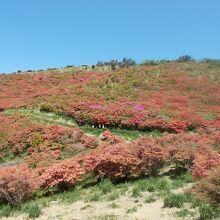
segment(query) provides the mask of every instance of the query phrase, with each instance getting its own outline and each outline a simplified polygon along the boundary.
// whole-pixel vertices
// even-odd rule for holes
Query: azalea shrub
[[[28,155],[24,157],[24,162],[31,168],[38,168],[47,167],[59,161],[60,161],[61,157],[61,151],[59,150],[52,150],[54,151],[49,150],[45,150],[41,152],[34,152],[36,151],[31,152],[29,151],[33,149],[31,148],[29,148]]]
[[[116,135],[113,134],[109,131],[108,130],[104,131],[101,135],[101,138],[102,140],[107,142],[111,144],[115,144],[119,143],[123,141],[121,138]]]
[[[209,135],[205,133],[202,130],[202,133],[189,133],[171,134],[167,134],[162,137],[157,139],[156,142],[161,146],[167,149],[168,152],[170,157],[171,162],[176,164],[176,166],[187,169],[191,169],[196,160],[195,160],[197,156],[202,150],[203,149],[208,149],[210,150],[215,148],[218,144],[215,133],[212,134],[214,135]],[[204,151],[205,155],[207,151]]]
[[[109,178],[114,181],[121,180],[127,178],[139,176],[139,170],[140,160],[133,155],[130,151],[128,147],[124,143],[123,145],[119,144],[120,145],[115,145],[111,147],[110,146],[106,149],[103,149],[103,153],[100,154],[98,159],[98,163],[95,164],[94,168],[94,172],[100,177],[105,177]]]
[[[14,206],[18,207],[24,202],[28,199],[31,198],[32,195],[38,187],[38,180],[36,176],[34,174],[27,166],[23,165],[17,165],[11,167],[5,168],[1,168],[0,171],[0,198],[4,201],[5,201]]]
[[[199,149],[198,148],[198,152],[196,154],[195,159],[193,162],[192,171],[192,175],[194,179],[208,176],[210,170],[220,165],[220,153],[219,153],[216,151],[207,147]]]
[[[218,165],[213,171],[213,169],[209,172],[207,177],[201,180],[193,187],[191,191],[193,195],[199,199],[212,204],[215,206],[219,206],[220,204],[220,168]]]
[[[109,144],[101,146],[92,152],[84,158],[83,163],[85,170],[89,171],[93,171],[100,177],[107,177],[115,181],[119,180],[133,177],[146,176],[154,176],[158,174],[160,170],[164,165],[168,157],[166,150],[152,142],[152,140],[144,138],[130,143],[121,142],[115,145]]]
[[[43,168],[38,171],[39,172],[40,186],[41,188],[45,188],[56,187],[61,190],[68,188],[72,186],[81,180],[82,177],[85,173],[84,169],[83,169],[77,161],[70,159],[69,160],[65,160],[61,162],[55,164],[47,168]]]
[[[131,148],[134,153],[136,156],[141,162],[139,167],[140,173],[141,175],[156,176],[159,172],[160,170],[165,164],[168,159],[169,155],[166,149],[158,145],[153,139],[147,138],[140,138],[131,143]]]

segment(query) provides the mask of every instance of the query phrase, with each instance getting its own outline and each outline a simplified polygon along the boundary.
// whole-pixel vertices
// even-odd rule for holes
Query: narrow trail
[[[92,135],[99,136],[105,129],[106,128],[102,128],[94,127],[90,125],[85,125],[79,126],[72,117],[70,117],[63,115],[59,115],[55,113],[49,112],[43,112],[38,109],[26,109],[20,108],[22,109],[9,109],[3,112],[7,115],[18,112],[19,113],[23,115],[29,116],[32,120],[39,123],[50,124],[54,124],[63,126],[68,127],[76,127],[81,129],[86,133],[90,135]],[[162,133],[155,129],[155,131],[147,131],[131,130],[120,128],[108,128],[111,132],[119,136],[128,141],[143,136],[159,137],[163,135]]]
[[[7,161],[1,164],[0,165],[0,169],[12,166],[16,165],[21,163],[21,161],[14,160],[12,161]]]
[[[74,120],[70,117],[58,115],[54,113],[44,112],[42,112],[38,109],[9,109],[5,111],[6,116],[17,112],[23,115],[25,115],[31,117],[34,121],[49,124],[56,124],[68,127],[78,127]]]

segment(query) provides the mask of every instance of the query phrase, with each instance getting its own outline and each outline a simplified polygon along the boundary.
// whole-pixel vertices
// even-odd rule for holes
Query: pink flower
[[[100,104],[93,104],[89,106],[91,109],[101,109],[102,107],[102,105]]]
[[[144,106],[139,104],[136,104],[134,107],[135,110],[139,111],[143,111],[144,110]]]

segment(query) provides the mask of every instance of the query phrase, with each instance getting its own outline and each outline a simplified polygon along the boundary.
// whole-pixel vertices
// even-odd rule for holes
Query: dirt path
[[[112,216],[112,219],[120,219],[118,220],[132,219],[145,220],[143,219],[155,220],[162,219],[160,220],[177,219],[170,216],[171,213],[169,209],[162,209],[163,202],[159,200],[153,203],[141,205],[129,200],[125,197],[121,197],[116,203],[120,206],[117,208],[110,208],[111,203],[103,202],[93,202],[90,206],[82,201],[79,201],[74,204],[68,206],[55,204],[43,210],[42,216],[38,219],[46,220],[47,219],[62,219],[67,220],[72,219],[77,220],[103,218],[108,216]],[[127,213],[129,209],[132,210],[132,209],[137,210],[132,213]],[[83,209],[87,206],[88,208]]]
[[[103,200],[105,201],[100,201],[86,202],[82,200],[77,201],[71,204],[65,204],[58,201],[51,201],[49,207],[43,208],[40,217],[37,218],[37,220],[169,220],[198,219],[198,216],[192,217],[188,216],[185,218],[181,218],[177,217],[176,212],[182,209],[177,208],[163,208],[163,200],[157,197],[157,200],[150,203],[145,202],[147,198],[153,194],[149,192],[144,192],[142,197],[137,198],[131,197],[128,193],[128,195],[121,196],[117,199],[113,201]],[[17,217],[3,218],[5,220],[24,220],[28,219],[28,215],[22,215]],[[178,193],[181,193],[186,187],[178,190]]]
[[[16,165],[20,163],[20,161],[9,161],[5,162],[1,164],[0,165],[0,169],[3,168],[12,166]]]
[[[70,205],[60,204],[56,202],[52,202],[50,206],[42,210],[42,213],[38,220],[100,220],[160,220],[172,220],[183,219],[175,217],[175,211],[180,210],[176,208],[163,208],[163,200],[158,200],[152,203],[147,203],[141,204],[137,202],[131,200],[126,197],[121,197],[121,198],[114,202],[120,207],[114,208],[111,207],[112,202],[100,202],[86,203],[83,201],[78,201]],[[24,220],[29,218],[27,216],[23,215],[24,216],[6,218],[4,219],[11,220]],[[187,217],[185,219],[189,220],[194,218]]]

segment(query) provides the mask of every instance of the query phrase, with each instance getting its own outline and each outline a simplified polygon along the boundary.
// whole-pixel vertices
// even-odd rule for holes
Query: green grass
[[[108,214],[106,215],[102,215],[89,218],[87,219],[90,220],[116,220],[117,218],[117,216],[113,214]]]
[[[82,182],[67,191],[60,192],[55,190],[45,191],[40,191],[36,193],[33,199],[23,204],[21,208],[12,208],[11,206],[0,204],[0,216],[9,216],[15,213],[19,214],[23,212],[27,213],[33,218],[40,215],[41,209],[40,207],[45,207],[49,206],[51,201],[55,201],[58,203],[71,204],[75,202],[80,200],[85,202],[89,205],[85,205],[82,209],[90,208],[90,202],[104,201],[102,202],[113,201],[108,205],[113,208],[118,208],[118,203],[117,199],[122,195],[130,195],[137,200],[140,196],[144,198],[140,200],[144,203],[150,203],[156,201],[159,197],[164,199],[164,207],[170,207],[185,208],[184,205],[190,203],[192,209],[199,207],[201,216],[207,216],[216,215],[217,211],[212,207],[203,205],[188,194],[184,193],[179,194],[175,194],[171,192],[172,188],[172,181],[176,181],[174,178],[174,180],[163,177],[147,177],[138,179],[134,179],[127,182],[122,183],[114,184],[108,179],[102,179],[99,183],[92,175],[88,175]],[[178,177],[181,181],[186,182],[191,182],[190,174],[184,174]],[[127,213],[131,213],[137,211],[137,207],[134,207],[127,210]],[[154,192],[147,197],[143,197],[145,191]],[[182,210],[178,215],[186,215],[187,211]]]
[[[0,208],[0,217],[8,217],[14,212],[14,208],[11,206],[7,204],[5,205],[1,205]]]
[[[199,206],[199,210],[200,220],[212,219],[217,218],[220,216],[220,209],[218,208],[213,207],[207,204],[202,204]]]
[[[196,211],[192,211],[185,208],[182,209],[176,212],[177,217],[183,218],[190,217],[194,217],[196,215]]]
[[[90,205],[86,205],[82,207],[81,210],[85,210],[85,209],[93,207]]]
[[[87,202],[89,202],[100,201],[101,199],[102,194],[99,192],[95,192],[91,194],[90,194],[86,197],[84,201]]]
[[[138,198],[136,197],[142,197],[142,192],[141,188],[138,187],[138,186],[134,186],[136,187],[133,187],[132,192],[132,197]]]
[[[163,177],[157,178],[149,177],[145,178],[133,180],[124,183],[114,184],[108,179],[103,179],[95,185],[86,184],[90,182],[85,181],[84,184],[79,184],[73,188],[67,191],[59,192],[51,190],[49,194],[45,191],[41,191],[37,193],[33,199],[23,204],[21,208],[14,208],[10,206],[6,205],[0,204],[0,216],[10,216],[13,214],[28,213],[31,218],[35,218],[40,215],[41,211],[41,207],[45,207],[49,206],[51,201],[55,201],[59,203],[64,203],[71,204],[77,201],[81,200],[85,202],[112,201],[108,206],[114,209],[119,208],[120,204],[116,201],[120,196],[120,195],[132,193],[132,196],[136,198],[145,194],[142,193],[146,191],[155,192],[147,197],[142,198],[144,203],[148,203],[155,202],[159,197],[164,199],[164,207],[171,207],[183,208],[177,213],[176,213],[179,217],[190,216],[194,215],[189,211],[185,210],[185,204],[191,204],[191,208],[194,209],[198,207],[201,219],[209,219],[218,215],[219,215],[219,210],[208,205],[197,201],[189,194],[185,193],[175,194],[171,192],[171,184],[169,180]],[[130,208],[125,212],[129,213],[137,212],[137,206]],[[189,175],[184,175],[180,178],[187,182],[191,179],[187,176]],[[89,208],[91,204],[87,203],[82,209],[83,210]],[[104,218],[106,216],[102,216],[100,219]],[[90,178],[89,176],[87,180]]]
[[[39,204],[38,204],[39,202],[30,201],[24,204],[20,207],[13,207],[7,204],[1,204],[0,207],[0,217],[8,217],[14,215],[12,214],[26,213],[30,216],[29,217],[33,219],[38,217],[41,213],[41,209]]]
[[[79,190],[75,190],[71,191],[67,191],[61,194],[61,197],[60,194],[57,194],[56,196],[57,200],[61,200],[60,199],[64,202],[67,203],[71,203],[81,200],[82,196]]]
[[[7,137],[7,133],[1,132],[0,130],[0,144],[4,141],[5,141]]]
[[[113,208],[114,209],[119,208],[119,205],[116,203],[114,202],[110,204],[109,207]]]
[[[114,128],[110,129],[112,133],[113,133],[124,138],[126,140],[132,140],[142,136],[150,136],[154,138],[157,138],[162,136],[163,135],[159,130],[155,129],[152,131],[146,131],[132,130],[120,128]]]
[[[146,203],[151,203],[156,201],[157,199],[156,195],[153,194],[149,196],[143,201]]]
[[[31,117],[33,121],[42,123],[51,124],[56,124],[69,127],[75,127],[76,125],[75,121],[70,117],[66,116],[59,115],[54,113],[46,112],[42,112],[38,109],[26,109],[20,108],[22,109],[9,109],[3,112],[7,115],[10,115],[16,112],[21,113],[19,114],[25,115]]]
[[[126,213],[133,213],[137,211],[137,207],[135,207],[127,209]]]
[[[97,183],[97,178],[95,174],[93,173],[86,173],[83,177],[81,181],[77,184],[78,189],[87,188],[90,186],[95,186]]]
[[[192,202],[192,197],[191,199],[190,195],[182,193],[178,194],[170,193],[166,195],[164,199],[164,207],[168,207],[170,208],[174,207],[181,208],[183,207],[184,203],[188,203]]]
[[[134,184],[132,191],[132,195],[133,197],[137,197],[143,195],[140,193],[147,191],[151,192],[160,191],[170,191],[171,187],[171,183],[166,179],[162,177],[147,177],[149,178],[144,178],[134,181],[133,186]]]
[[[101,190],[103,194],[106,194],[112,192],[114,186],[112,182],[108,179],[102,179],[100,183],[98,185],[99,189]]]
[[[27,213],[28,213],[30,218],[35,218],[39,217],[39,216],[41,213],[41,209],[39,205],[35,203],[29,203],[23,207],[23,211]]]
[[[119,198],[119,196],[120,196],[118,191],[113,191],[108,197],[109,202],[110,201],[113,201]]]
[[[187,173],[184,173],[178,176],[176,176],[173,178],[172,179],[172,188],[176,189],[177,188],[183,187],[184,185],[188,183],[192,183],[192,176],[190,172],[185,172]]]
[[[204,114],[204,119],[211,121],[216,119],[217,115],[216,113],[209,113],[205,115]]]

